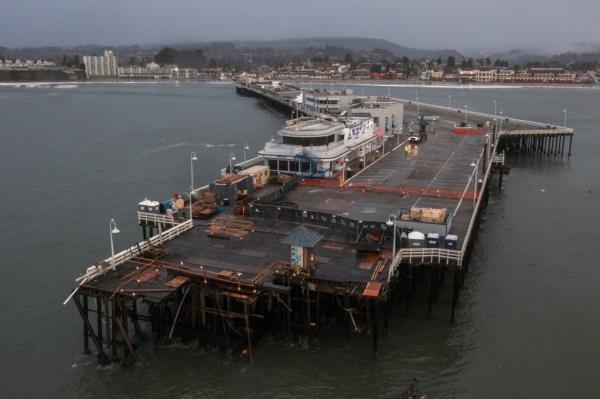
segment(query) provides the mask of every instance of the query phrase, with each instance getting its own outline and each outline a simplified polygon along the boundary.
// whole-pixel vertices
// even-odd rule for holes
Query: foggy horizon
[[[385,39],[402,46],[425,49],[454,49],[461,52],[476,51],[504,51],[518,49],[557,53],[578,48],[578,42],[599,47],[600,27],[596,22],[600,13],[600,7],[592,0],[577,0],[567,3],[551,0],[530,0],[525,8],[519,0],[482,5],[471,0],[458,0],[450,4],[433,2],[400,4],[386,0],[369,2],[353,0],[342,1],[334,0],[325,1],[316,6],[304,6],[296,2],[284,2],[272,0],[259,0],[251,3],[231,0],[225,0],[218,4],[202,5],[189,0],[176,0],[167,5],[156,0],[133,0],[123,4],[115,0],[100,1],[63,0],[50,4],[42,0],[3,0],[4,13],[0,17],[0,47],[43,47],[50,46],[71,47],[83,45],[117,46],[124,45],[161,45],[219,41],[253,41],[294,39],[359,37]]]

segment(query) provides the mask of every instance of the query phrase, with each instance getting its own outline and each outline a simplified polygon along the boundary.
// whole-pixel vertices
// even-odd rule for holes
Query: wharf
[[[370,331],[374,354],[378,349],[379,327],[386,331],[393,303],[405,296],[405,313],[409,313],[418,281],[427,281],[429,318],[445,274],[452,274],[452,306],[450,320],[454,320],[459,290],[466,272],[483,208],[487,205],[492,176],[496,176],[501,189],[505,150],[552,156],[564,156],[566,138],[572,138],[572,129],[476,113],[466,115],[458,110],[394,99],[405,104],[404,132],[388,140],[385,153],[356,169],[348,179],[292,179],[282,184],[270,183],[256,192],[241,215],[230,206],[217,216],[201,220],[138,212],[144,235],[143,241],[91,267],[76,280],[79,284],[71,296],[83,320],[85,353],[90,353],[90,339],[95,346],[101,363],[120,360],[127,364],[138,360],[132,341],[134,335],[141,339],[152,334],[156,340],[195,340],[227,347],[250,359],[261,336],[269,331],[275,338],[314,341],[320,329],[336,325],[348,332]],[[395,223],[403,229],[459,236],[457,248],[401,246]],[[417,107],[420,114],[439,116],[434,126],[428,127],[426,138],[420,145],[406,147],[409,132],[417,118]],[[415,208],[444,208],[448,216],[444,223],[418,222],[402,219],[403,212]],[[456,134],[452,131],[464,118],[483,127],[484,134]],[[381,239],[365,250],[360,241],[366,232],[380,234]],[[205,186],[194,193],[197,198],[209,188]],[[294,247],[302,249],[301,255],[294,255]],[[294,256],[300,256],[300,265],[294,263]]]

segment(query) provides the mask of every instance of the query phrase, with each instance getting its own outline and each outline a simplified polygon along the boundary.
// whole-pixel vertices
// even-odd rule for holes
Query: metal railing
[[[89,282],[103,275],[110,269],[114,259],[115,268],[125,263],[134,257],[142,255],[143,253],[176,237],[193,228],[193,223],[190,219],[158,234],[145,241],[143,241],[116,254],[112,257],[110,257],[86,269],[86,273],[75,279],[76,282],[84,281]]]
[[[154,223],[158,224],[173,225],[177,224],[173,216],[169,216],[165,214],[158,214],[154,213],[142,212],[138,211],[138,222]]]

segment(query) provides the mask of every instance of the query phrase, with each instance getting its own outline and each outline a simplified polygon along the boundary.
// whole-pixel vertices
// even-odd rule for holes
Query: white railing
[[[263,154],[281,155],[285,155],[294,156],[302,153],[302,146],[296,145],[285,144],[274,142],[266,142],[264,149],[259,152]]]
[[[493,156],[492,156],[491,160],[491,164],[497,164],[504,165],[505,157],[504,153],[501,153],[501,154]]]
[[[189,219],[184,222],[180,223],[169,229],[164,231],[157,235],[152,237],[148,240],[140,242],[139,243],[114,255],[114,259],[115,268],[125,263],[132,258],[141,255],[152,248],[172,239],[193,228],[193,222]],[[111,269],[113,258],[110,257],[86,269],[86,273],[74,280],[77,282],[84,281],[89,282],[104,274]]]
[[[400,264],[407,261],[410,264],[417,261],[420,265],[426,263],[449,264],[453,262],[460,266],[462,262],[463,254],[463,250],[455,250],[439,248],[401,248],[397,253],[390,266],[388,274],[388,282],[390,281],[393,275]]]
[[[318,146],[304,147],[304,152],[308,155],[312,157],[321,158],[330,157],[334,157],[341,154],[347,150],[347,148],[344,141],[339,141],[326,146]]]
[[[329,145],[305,147],[300,145],[286,144],[275,142],[267,142],[263,150],[260,151],[261,154],[270,155],[282,155],[295,156],[301,154],[306,154],[311,157],[318,158],[334,157],[338,156],[347,150],[344,141],[339,141]]]
[[[256,165],[261,164],[264,162],[264,158],[261,156],[256,156],[256,157],[237,163],[233,166],[238,167],[243,169]]]
[[[438,105],[420,102],[417,101],[399,98],[394,98],[390,97],[390,100],[406,104],[410,102],[412,104],[418,104],[422,107],[436,109],[442,111],[450,111],[452,112],[465,111],[458,108],[450,108],[447,106]],[[548,126],[560,128],[560,126],[543,123],[539,122],[520,119],[512,117],[505,115],[496,115],[495,118],[504,120],[508,119],[509,121],[531,126],[536,126],[544,128]],[[468,111],[468,115],[478,116],[493,119],[495,115],[469,110]]]
[[[173,216],[169,216],[165,214],[158,214],[138,211],[138,222],[149,222],[159,224],[173,225],[176,224]]]

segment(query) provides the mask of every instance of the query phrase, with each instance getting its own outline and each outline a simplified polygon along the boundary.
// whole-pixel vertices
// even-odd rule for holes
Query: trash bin
[[[414,231],[408,234],[408,240],[410,249],[411,248],[424,248],[426,245],[425,236],[423,233]]]
[[[428,233],[427,236],[427,247],[430,248],[437,248],[439,247],[439,243],[440,237],[438,233]]]
[[[458,248],[458,237],[455,235],[446,235],[445,240],[445,247],[446,249],[457,250]]]

